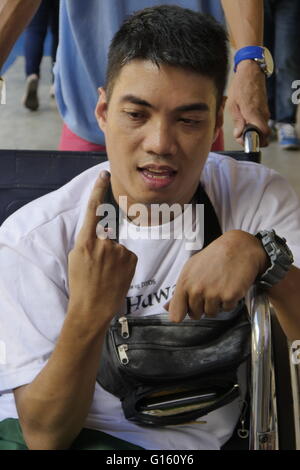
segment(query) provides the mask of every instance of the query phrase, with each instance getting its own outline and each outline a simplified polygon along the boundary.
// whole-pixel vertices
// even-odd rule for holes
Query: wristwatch
[[[274,70],[274,64],[272,56],[270,52],[266,47],[256,46],[247,46],[242,48],[237,51],[234,57],[234,71],[236,72],[237,67],[240,62],[244,60],[254,60],[259,66],[265,75],[269,78],[272,74]]]
[[[274,230],[264,230],[257,233],[256,236],[261,242],[270,260],[270,265],[264,273],[256,279],[256,284],[261,287],[271,287],[284,278],[294,261],[292,252],[287,245],[285,239],[278,236]]]

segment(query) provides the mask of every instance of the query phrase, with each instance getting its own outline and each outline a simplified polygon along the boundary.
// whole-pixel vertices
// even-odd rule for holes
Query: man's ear
[[[95,112],[95,116],[97,120],[99,126],[104,133],[106,125],[107,119],[107,107],[108,109],[107,97],[105,89],[103,87],[99,88],[98,87],[99,98],[96,107]]]
[[[221,103],[217,112],[216,119],[215,129],[214,133],[214,137],[213,142],[215,142],[219,135],[219,133],[223,126],[224,120],[224,110],[227,98],[226,96],[223,96]]]

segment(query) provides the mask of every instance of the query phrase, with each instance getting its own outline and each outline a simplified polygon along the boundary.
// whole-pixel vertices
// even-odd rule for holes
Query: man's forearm
[[[300,270],[294,266],[292,267],[284,279],[269,290],[268,295],[271,302],[275,309],[277,317],[286,335],[291,341],[300,339]]]
[[[0,68],[2,67],[12,48],[17,39],[32,17],[39,6],[41,0],[0,0]]]
[[[264,15],[263,4],[263,0],[222,0],[222,5],[224,10],[230,33],[233,44],[236,49],[252,45],[263,45],[263,21]]]
[[[72,310],[68,312],[60,335],[55,348],[48,362],[37,377],[28,385],[15,391],[15,397],[20,391],[16,401],[21,426],[27,446],[31,449],[46,450],[67,449],[71,444],[82,428],[90,407],[94,394],[96,378],[103,341],[107,324],[101,324],[98,309],[97,314],[91,316],[89,311],[85,316],[84,312]]]

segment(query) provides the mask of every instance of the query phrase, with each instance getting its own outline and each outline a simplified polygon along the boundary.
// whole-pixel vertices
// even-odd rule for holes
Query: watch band
[[[264,249],[269,257],[270,265],[264,273],[256,280],[256,284],[262,287],[266,287],[270,288],[284,278],[293,262],[294,261],[292,253],[288,247],[285,239],[278,236],[274,230],[264,230],[257,233],[256,237],[260,240]]]
[[[274,69],[274,63],[271,52],[265,47],[257,46],[248,46],[238,50],[235,55],[234,60],[234,71],[236,72],[239,63],[244,60],[252,60],[257,63],[261,70],[265,75],[268,79],[273,73]]]
[[[237,51],[234,57],[234,72],[236,72],[237,67],[240,62],[244,60],[251,60],[258,59],[263,60],[264,58],[264,48],[260,46],[247,46],[242,48]]]

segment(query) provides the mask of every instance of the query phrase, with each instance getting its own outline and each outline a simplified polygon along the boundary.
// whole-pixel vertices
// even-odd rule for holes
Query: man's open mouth
[[[150,165],[148,166],[142,167],[138,167],[138,171],[142,172],[146,177],[152,178],[156,178],[160,179],[172,177],[177,173],[177,171],[170,167],[164,166],[156,166]]]
[[[164,188],[170,185],[174,180],[177,174],[177,170],[169,166],[162,166],[149,164],[142,167],[137,167],[137,169],[140,173],[142,177],[143,181],[148,187],[150,189],[159,189]]]

